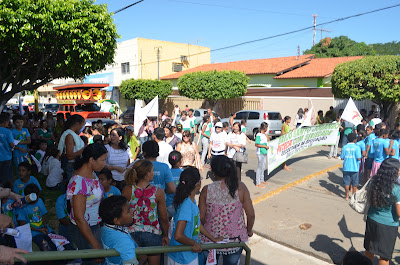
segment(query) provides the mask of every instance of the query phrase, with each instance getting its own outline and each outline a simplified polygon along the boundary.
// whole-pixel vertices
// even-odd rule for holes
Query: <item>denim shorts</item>
[[[131,235],[140,248],[141,247],[160,246],[162,245],[162,237],[161,235],[157,235],[149,232],[132,232]]]
[[[349,186],[350,184],[354,187],[357,187],[359,184],[359,172],[352,172],[344,171],[343,174],[343,182],[345,186]]]

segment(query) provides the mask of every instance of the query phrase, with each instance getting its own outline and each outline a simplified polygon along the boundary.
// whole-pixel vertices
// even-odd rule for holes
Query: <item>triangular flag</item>
[[[350,98],[345,108],[341,117],[341,119],[342,119],[349,122],[354,124],[356,126],[360,124],[363,118],[356,106],[352,98]]]

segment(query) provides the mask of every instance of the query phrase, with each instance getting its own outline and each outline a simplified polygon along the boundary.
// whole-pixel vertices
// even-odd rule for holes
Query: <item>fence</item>
[[[65,260],[97,258],[117,256],[121,255],[116,250],[112,249],[104,249],[98,250],[92,249],[90,250],[84,250],[58,251],[47,251],[43,252],[39,251],[21,255],[29,262],[40,261]],[[162,253],[166,253],[188,251],[192,250],[191,246],[166,246],[162,247],[140,247],[135,249],[136,255],[146,255]],[[218,249],[226,248],[241,247],[245,250],[246,254],[245,261],[245,265],[250,265],[251,257],[251,249],[243,242],[230,242],[232,243],[220,244],[202,244],[201,246],[203,250]],[[15,259],[16,263],[20,260]]]

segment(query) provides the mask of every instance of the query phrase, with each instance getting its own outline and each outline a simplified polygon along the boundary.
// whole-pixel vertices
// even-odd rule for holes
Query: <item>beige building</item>
[[[107,84],[106,90],[107,97],[118,102],[124,111],[127,107],[133,106],[133,102],[127,101],[123,98],[119,92],[119,86],[123,80],[132,79],[158,79],[159,76],[164,76],[183,71],[202,65],[210,63],[210,48],[196,45],[141,38],[135,38],[118,43],[114,59],[114,63],[106,66],[104,70],[89,75],[79,82],[79,80],[72,80],[68,79],[56,80],[38,89],[41,103],[48,103],[49,97],[51,102],[56,102],[54,96],[56,92],[52,92],[52,87],[73,83],[98,84]]]

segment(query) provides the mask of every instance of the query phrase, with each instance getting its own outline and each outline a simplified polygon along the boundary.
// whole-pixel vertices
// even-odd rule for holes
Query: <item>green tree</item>
[[[250,79],[244,72],[236,71],[215,71],[187,73],[179,78],[177,84],[179,91],[179,95],[194,99],[205,99],[209,101],[214,105],[218,100],[222,99],[237,98],[246,94],[247,90],[247,86]]]
[[[151,80],[139,79],[137,80],[133,79],[123,80],[119,88],[122,95],[125,99],[138,99],[146,101],[150,101],[151,100],[158,95],[160,99],[164,99],[168,97],[172,92],[172,82],[168,81]]]
[[[373,49],[376,51],[377,55],[400,55],[400,41],[397,42],[393,41],[392,42],[384,43],[380,43],[372,44]]]
[[[400,87],[399,83],[400,77],[400,56],[389,56],[371,56],[358,60],[348,62],[337,65],[331,77],[332,87],[332,92],[335,97],[342,98],[347,98],[351,97],[355,100],[363,100],[368,99],[379,105],[383,115],[388,115],[396,102],[400,101]]]
[[[24,90],[32,91],[40,86],[58,78],[72,78],[77,79],[94,72],[101,70],[108,64],[112,63],[116,47],[117,31],[110,13],[108,13],[106,5],[96,5],[93,0],[1,0],[0,6],[0,110],[4,107],[5,103],[15,94]]]
[[[341,37],[336,37],[332,39],[328,37],[328,38],[323,39],[317,44],[310,49],[303,52],[305,54],[314,54],[318,58],[340,57],[349,56],[374,55],[376,54],[375,50],[370,46],[369,46],[363,42],[358,43],[358,42],[352,40],[345,36],[339,36]]]

